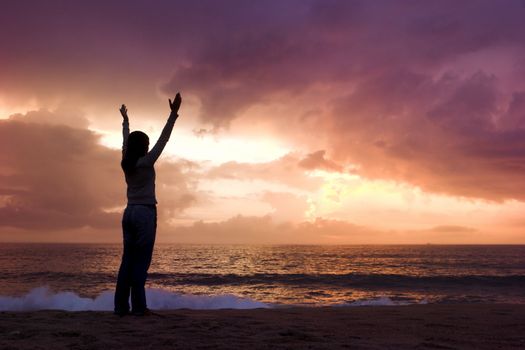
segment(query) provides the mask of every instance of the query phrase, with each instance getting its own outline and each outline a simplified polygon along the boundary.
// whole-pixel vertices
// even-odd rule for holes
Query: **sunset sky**
[[[525,243],[525,2],[517,0],[429,1],[270,0],[146,1],[7,1],[2,2],[0,17],[0,241],[35,242],[121,242],[120,219],[126,202],[124,177],[119,165],[122,145],[120,104],[127,104],[131,130],[144,130],[154,143],[169,114],[168,99],[180,91],[184,100],[171,139],[156,167],[159,222],[156,242],[346,244],[381,243]]]

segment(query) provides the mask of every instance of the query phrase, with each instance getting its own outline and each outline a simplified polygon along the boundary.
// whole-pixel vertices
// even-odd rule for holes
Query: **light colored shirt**
[[[176,113],[171,113],[163,129],[159,138],[153,148],[144,156],[138,159],[134,171],[129,174],[125,173],[125,178],[127,185],[127,194],[128,204],[141,204],[152,205],[157,204],[155,192],[155,173],[154,164],[162,152],[170,137],[177,115]],[[122,126],[123,128],[123,139],[122,156],[126,152],[129,133],[129,122],[128,118],[124,118]]]

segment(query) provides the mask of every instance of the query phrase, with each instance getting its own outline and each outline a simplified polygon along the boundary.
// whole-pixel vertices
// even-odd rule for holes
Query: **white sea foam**
[[[107,291],[103,292],[95,298],[80,297],[76,293],[70,292],[54,292],[45,286],[33,289],[25,295],[18,297],[0,296],[0,311],[26,311],[50,309],[72,311],[113,311],[113,291]],[[159,289],[147,289],[146,292],[149,308],[157,310],[162,309],[178,309],[182,308],[197,309],[220,309],[227,308],[240,309],[267,308],[269,305],[246,298],[242,298],[232,295],[217,295],[213,296],[197,295],[185,295]]]

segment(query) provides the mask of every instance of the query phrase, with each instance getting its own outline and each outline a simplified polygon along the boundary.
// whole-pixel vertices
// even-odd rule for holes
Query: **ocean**
[[[147,284],[148,303],[151,308],[192,308],[201,309],[302,306],[389,305],[425,303],[525,303],[525,245],[454,245],[383,245],[344,246],[274,245],[178,245],[156,244]],[[113,293],[122,251],[121,245],[69,244],[5,244],[0,244],[0,310],[64,309],[69,310],[111,310]]]

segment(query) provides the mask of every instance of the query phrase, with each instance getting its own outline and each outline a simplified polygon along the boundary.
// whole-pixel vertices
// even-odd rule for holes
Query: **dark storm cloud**
[[[250,117],[250,108],[263,106],[270,110],[275,105],[294,106],[296,115],[281,115],[277,110],[264,118],[275,125],[280,134],[308,152],[324,149],[331,160],[344,167],[351,165],[363,176],[411,183],[427,191],[492,200],[525,199],[524,171],[525,151],[525,44],[523,40],[525,11],[522,1],[332,1],[180,1],[87,2],[7,2],[1,10],[0,94],[6,99],[64,100],[114,108],[116,101],[132,99],[145,105],[156,98],[156,88],[169,95],[180,90],[199,99],[201,120],[217,129]],[[316,111],[305,118],[305,111]]]
[[[84,129],[42,122],[54,112],[46,111],[35,111],[27,114],[27,121],[21,114],[6,120],[0,120],[0,226],[42,230],[75,228],[87,226],[98,228],[119,228],[122,208],[125,204],[125,185],[119,163],[121,155],[120,151],[107,148],[99,144],[99,136],[94,132]],[[183,174],[187,164],[181,163],[161,162],[158,166],[162,172],[158,182],[159,201],[164,201],[164,210],[160,216],[160,220],[167,219],[171,214],[179,212],[193,203],[195,199],[191,184]],[[61,120],[66,117],[57,115],[53,120]],[[30,122],[38,119],[40,123]]]
[[[271,23],[253,20],[246,32],[222,37],[194,54],[189,64],[177,70],[173,78],[173,85],[184,85],[201,99],[203,119],[220,126],[226,125],[253,105],[288,102],[302,104],[295,99],[322,83],[328,93],[311,97],[311,109],[323,104],[326,110],[309,120],[316,134],[327,139],[325,146],[336,161],[357,165],[362,176],[412,183],[428,191],[493,200],[524,199],[525,125],[525,76],[520,64],[525,56],[525,46],[520,34],[525,32],[525,10],[519,1],[506,1],[505,6],[491,1],[461,2],[377,2],[316,1],[308,3],[307,10],[290,17],[281,16]],[[288,128],[288,137],[301,133],[304,126],[297,124]],[[166,91],[176,91],[169,83]],[[282,116],[275,116],[277,124]]]

